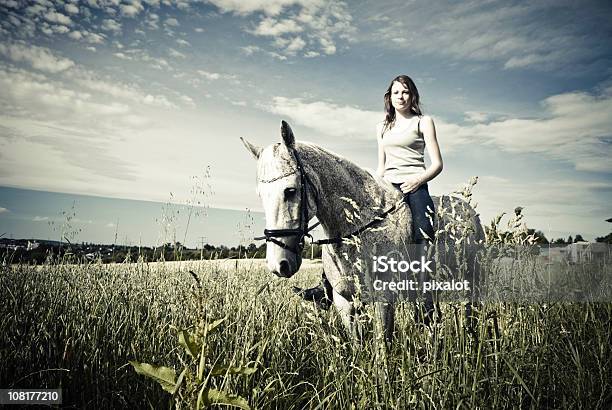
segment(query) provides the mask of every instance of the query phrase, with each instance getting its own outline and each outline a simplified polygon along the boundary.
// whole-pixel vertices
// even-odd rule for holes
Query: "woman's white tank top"
[[[424,154],[425,142],[422,134],[420,131],[420,116],[415,127],[414,121],[407,122],[409,123],[400,127],[396,126],[384,132],[381,142],[385,153],[385,164],[384,179],[392,183],[402,183],[410,176],[424,172],[425,168]]]

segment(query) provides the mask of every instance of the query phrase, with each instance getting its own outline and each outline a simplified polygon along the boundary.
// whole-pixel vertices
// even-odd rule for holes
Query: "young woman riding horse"
[[[439,175],[443,168],[443,164],[433,119],[422,112],[419,93],[412,79],[405,75],[400,75],[392,80],[384,95],[385,120],[377,126],[378,160],[377,174],[403,193],[403,199],[410,208],[413,222],[412,236],[417,252],[416,259],[425,254],[427,246],[434,238],[433,220],[435,215],[435,208],[429,192],[427,183]],[[323,308],[328,307],[332,288],[323,272],[323,286],[302,291],[303,298],[318,301]],[[427,324],[431,321],[434,310],[434,305],[431,292],[425,295],[424,316],[417,312],[417,320]],[[425,147],[430,157],[430,165],[426,167],[424,159]],[[419,279],[422,284],[427,278],[423,274]]]

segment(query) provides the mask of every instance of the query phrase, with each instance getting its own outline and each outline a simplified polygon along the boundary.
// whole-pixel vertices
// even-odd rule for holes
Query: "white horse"
[[[311,218],[317,217],[328,240],[319,241],[323,246],[322,258],[323,268],[333,290],[333,302],[349,332],[355,334],[353,301],[358,297],[374,301],[388,339],[393,332],[394,309],[397,293],[390,290],[374,290],[374,282],[378,280],[386,282],[390,280],[389,273],[379,273],[373,266],[373,256],[394,255],[399,260],[408,256],[405,251],[412,242],[412,220],[410,210],[402,201],[402,194],[391,186],[350,161],[313,144],[297,143],[289,124],[281,122],[281,142],[262,149],[242,139],[245,146],[257,160],[258,193],[263,203],[266,223],[265,238],[267,242],[267,265],[270,271],[281,277],[290,277],[299,270],[304,239],[312,228],[308,225]],[[483,240],[484,235],[477,215],[472,208],[460,199],[446,196],[433,200],[437,205],[459,213],[475,227],[471,241]],[[475,266],[473,256],[467,266]]]

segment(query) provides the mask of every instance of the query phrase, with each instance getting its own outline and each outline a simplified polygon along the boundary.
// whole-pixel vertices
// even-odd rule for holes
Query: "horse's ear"
[[[283,120],[282,122],[281,120],[281,136],[284,143],[287,147],[294,147],[295,143],[295,138],[292,130],[288,123]]]
[[[254,145],[249,142],[245,139],[241,137],[240,138],[241,140],[244,145],[248,151],[252,154],[255,159],[258,159],[262,151],[262,148]]]

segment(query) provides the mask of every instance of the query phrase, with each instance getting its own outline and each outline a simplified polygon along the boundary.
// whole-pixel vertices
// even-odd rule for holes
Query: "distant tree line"
[[[103,245],[84,242],[76,244],[54,241],[0,238],[0,260],[5,263],[32,263],[39,264],[47,262],[62,260],[68,260],[76,262],[98,261],[105,263],[173,261],[186,260],[192,260],[266,258],[266,244],[262,242],[259,246],[253,243],[243,246],[228,247],[224,245],[218,246],[207,244],[200,248],[188,248],[179,242],[166,244],[156,247],[117,245]],[[527,235],[535,235],[537,245],[564,245],[584,241],[583,235],[579,234],[565,238],[560,238],[548,240],[542,231],[529,229]],[[304,259],[321,257],[322,249],[320,245],[306,243],[302,255]],[[596,238],[596,242],[612,244],[612,233],[605,236]]]
[[[38,264],[61,260],[77,262],[98,261],[105,263],[116,263],[141,261],[146,262],[192,260],[260,258],[266,258],[266,244],[262,243],[258,246],[253,243],[243,246],[228,247],[224,245],[215,246],[207,243],[202,248],[188,248],[179,242],[173,243],[167,243],[157,247],[94,244],[83,242],[79,244],[63,243],[58,241],[30,240],[14,240],[3,238],[0,241],[0,259],[6,263],[31,263]],[[306,244],[303,251],[303,258],[321,258],[321,246]]]

